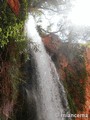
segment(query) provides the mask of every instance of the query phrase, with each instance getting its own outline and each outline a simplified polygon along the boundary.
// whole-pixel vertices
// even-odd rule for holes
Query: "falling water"
[[[36,73],[36,80],[35,78],[36,84],[37,82],[36,88],[33,89],[33,93],[35,101],[36,101],[37,111],[38,120],[64,120],[66,119],[62,117],[62,113],[66,113],[65,112],[68,108],[68,104],[66,98],[65,92],[63,86],[60,81],[54,64],[48,54],[47,54],[43,44],[39,35],[35,28],[35,22],[34,24],[33,19],[30,15],[29,19],[26,24],[27,35],[30,39],[32,38],[36,45],[39,46],[38,49],[38,50],[36,53],[33,49],[33,47],[36,47],[33,44],[28,47],[31,47],[31,51],[33,55],[35,63]],[[26,90],[28,98],[30,98],[30,92]],[[29,32],[32,31],[33,29],[33,32]],[[33,26],[32,24],[33,21]],[[29,100],[28,101],[29,103]]]

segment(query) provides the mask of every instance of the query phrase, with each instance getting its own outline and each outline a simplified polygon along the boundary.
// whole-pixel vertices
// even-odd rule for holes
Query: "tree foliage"
[[[16,42],[24,39],[23,33],[24,23],[24,22],[26,18],[27,10],[27,4],[26,0],[21,0],[20,3],[20,12],[18,16],[16,16],[10,7],[7,3],[7,0],[3,1],[0,1],[0,47],[2,47],[6,45],[7,45],[8,42],[12,41],[12,40]]]
[[[21,75],[20,70],[19,70],[22,63],[21,60],[21,55],[25,53],[26,42],[24,34],[24,23],[26,19],[28,10],[28,5],[26,0],[20,0],[20,11],[18,15],[15,15],[11,8],[7,2],[7,0],[0,0],[0,87],[0,118],[3,119],[7,119],[10,115],[10,113],[12,110],[13,105],[12,102],[14,103],[17,97],[19,84],[21,81]],[[12,108],[7,110],[7,116],[6,113],[3,113],[4,110],[7,109],[7,105],[8,103],[10,107]]]

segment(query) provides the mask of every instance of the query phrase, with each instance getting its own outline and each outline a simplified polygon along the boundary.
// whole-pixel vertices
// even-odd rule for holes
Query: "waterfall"
[[[36,104],[37,112],[37,120],[66,120],[61,115],[65,113],[68,109],[68,105],[66,96],[63,85],[62,84],[59,79],[59,77],[56,70],[55,66],[49,55],[48,55],[46,51],[39,35],[37,31],[36,30],[35,26],[35,22],[33,22],[33,19],[30,15],[29,18],[26,24],[27,35],[29,39],[33,39],[33,42],[36,44],[36,48],[38,45],[38,50],[36,51],[32,49],[35,47],[33,44],[32,44],[27,47],[31,48],[31,52],[33,57],[33,59],[35,63],[35,71],[36,77],[34,77],[34,81],[36,82],[36,87],[33,87],[33,96],[35,100]],[[29,102],[31,97],[30,94],[29,90],[26,90],[28,101]],[[33,33],[32,31],[33,29]],[[70,120],[70,118],[68,119]]]

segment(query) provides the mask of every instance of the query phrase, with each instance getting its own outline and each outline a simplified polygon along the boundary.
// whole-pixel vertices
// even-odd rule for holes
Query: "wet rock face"
[[[47,50],[50,54],[51,55],[58,52],[59,49],[61,45],[61,41],[58,36],[54,34],[49,34],[51,35],[48,35],[42,38],[42,40],[44,44],[44,46],[45,46]]]
[[[47,51],[52,58],[52,59],[54,62],[56,66],[58,72],[61,79],[63,79],[64,75],[65,76],[63,71],[62,68],[67,67],[68,63],[67,59],[64,53],[65,50],[64,50],[62,41],[60,39],[57,35],[53,34],[49,34],[51,35],[48,35],[42,38],[42,40]]]
[[[16,105],[14,107],[14,111],[16,120],[37,120],[36,104],[33,94],[33,85],[35,85],[34,81],[35,79],[35,65],[34,67],[33,57],[30,57],[33,59],[28,60],[22,67],[21,70],[24,74],[23,78],[25,82],[22,83],[19,88],[19,91]],[[33,75],[34,73],[34,77]]]
[[[83,114],[87,115],[89,117],[87,117],[81,118],[76,118],[76,120],[83,120],[81,119],[85,120],[89,120],[89,118],[87,118],[90,117],[90,48],[86,48],[86,59],[85,57],[86,63],[87,77],[87,79],[85,91],[85,100],[86,98],[83,111],[78,111],[78,114]]]
[[[74,96],[75,107],[76,106],[78,107],[78,111],[80,109],[83,109],[84,101],[86,102],[85,104],[85,110],[82,112],[80,113],[86,113],[90,114],[90,91],[89,93],[90,89],[90,48],[86,49],[86,56],[87,54],[86,59],[84,55],[85,53],[85,49],[80,47],[78,44],[74,44],[74,47],[73,44],[70,46],[69,47],[68,43],[64,43],[60,40],[59,40],[57,36],[53,34],[49,35],[43,38],[43,42],[45,47],[47,51],[50,55],[55,64],[59,75],[61,79],[61,80],[65,80],[68,74],[73,73],[71,77],[72,77],[71,81],[69,81],[69,77],[67,83],[68,84],[70,82],[69,87],[68,87],[70,91],[69,91],[71,95],[74,93],[76,93],[72,96]],[[83,80],[82,77],[84,75],[83,70],[87,70],[88,72],[88,79],[86,85],[86,97],[85,96],[85,95],[78,96],[80,95],[80,89],[78,92],[79,95],[77,96],[75,95],[78,93],[74,92],[73,91],[74,86],[72,87],[70,87],[72,81],[73,84],[75,80],[78,85],[76,86],[76,91],[78,90],[77,88],[80,88],[80,86],[77,86],[83,84],[83,81],[85,85],[85,79],[87,79],[83,77]],[[85,59],[87,61],[86,65],[86,69],[84,66],[85,63],[79,60],[79,58],[81,59],[80,55],[84,56],[84,59],[82,58],[83,61]],[[79,101],[81,101],[82,98],[83,100],[83,104]],[[83,90],[84,92],[84,90],[83,86],[81,90]],[[69,72],[65,72],[66,69]],[[78,75],[78,74],[80,71],[80,75]],[[77,119],[75,120],[81,120],[79,119],[81,118]],[[77,72],[78,70],[79,72]],[[77,75],[77,79],[76,77]],[[78,78],[78,82],[77,80]],[[86,99],[86,101],[84,100]],[[82,51],[84,52],[81,52]]]

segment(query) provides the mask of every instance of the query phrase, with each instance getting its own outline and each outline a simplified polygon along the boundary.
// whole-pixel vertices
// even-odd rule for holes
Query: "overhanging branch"
[[[39,26],[38,27],[38,31],[44,32],[48,34],[54,33],[58,33],[62,31],[61,30],[63,26],[62,24],[59,29],[57,31],[53,31],[51,32],[42,28]]]

